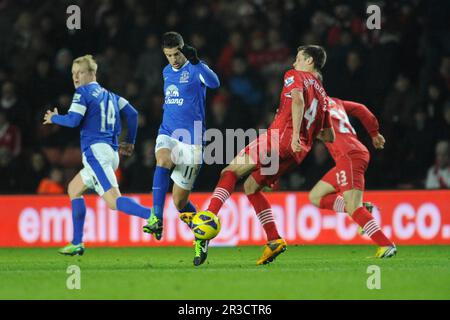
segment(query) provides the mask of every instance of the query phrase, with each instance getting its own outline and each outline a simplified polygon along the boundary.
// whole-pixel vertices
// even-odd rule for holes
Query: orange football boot
[[[267,264],[271,262],[280,254],[287,250],[287,244],[285,240],[283,239],[275,239],[277,240],[272,240],[267,243],[264,247],[264,249],[263,253],[261,257],[257,262],[256,264],[259,265]]]

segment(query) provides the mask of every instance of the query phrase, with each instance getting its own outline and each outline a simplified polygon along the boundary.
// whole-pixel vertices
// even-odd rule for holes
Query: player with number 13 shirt
[[[328,149],[336,164],[313,188],[309,195],[310,201],[319,208],[331,210],[338,212],[347,212],[360,227],[378,246],[375,257],[380,258],[388,258],[394,256],[397,251],[395,244],[388,238],[371,214],[372,204],[367,202],[363,202],[363,195],[365,183],[364,177],[370,158],[369,150],[359,141],[354,129],[350,123],[347,115],[354,116],[360,120],[372,139],[372,143],[376,149],[384,149],[385,138],[379,132],[379,125],[376,118],[367,107],[359,103],[332,98],[328,98],[329,111],[336,138],[333,143],[325,142]]]

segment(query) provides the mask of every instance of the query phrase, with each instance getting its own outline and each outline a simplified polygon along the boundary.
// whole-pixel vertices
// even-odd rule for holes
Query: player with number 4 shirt
[[[397,251],[396,246],[388,239],[372,216],[370,211],[373,206],[369,203],[363,203],[364,175],[369,163],[370,155],[368,150],[358,139],[355,131],[349,121],[348,115],[354,116],[359,119],[371,137],[375,149],[383,149],[385,141],[383,136],[379,132],[379,125],[376,118],[366,106],[355,102],[345,101],[335,98],[328,98],[328,104],[332,122],[336,137],[333,143],[324,142],[336,164],[313,188],[309,195],[310,201],[319,208],[332,210],[338,212],[347,212],[360,227],[379,247],[375,256],[379,258],[386,258],[394,256]]]
[[[321,46],[308,45],[299,47],[293,68],[285,73],[284,84],[276,117],[266,133],[261,135],[243,149],[223,171],[215,189],[207,210],[217,215],[220,209],[233,191],[238,180],[242,177],[248,176],[244,183],[244,190],[266,234],[268,242],[265,246],[261,258],[257,261],[258,265],[269,263],[286,250],[287,244],[278,233],[270,204],[261,191],[265,186],[271,186],[284,174],[298,166],[303,160],[311,148],[314,139],[320,132],[323,139],[330,142],[334,141],[334,133],[327,107],[327,95],[320,81],[320,71],[326,62],[326,52]],[[272,173],[268,168],[269,161],[278,163]],[[198,263],[202,264],[206,259],[206,251]],[[188,221],[188,213],[182,215]]]

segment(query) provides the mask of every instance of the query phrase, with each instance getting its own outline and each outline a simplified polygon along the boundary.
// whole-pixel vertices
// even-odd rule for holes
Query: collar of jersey
[[[186,62],[181,68],[177,69],[173,68],[173,67],[172,65],[172,69],[174,72],[178,72],[182,69],[188,64],[189,64],[189,60],[186,61]]]
[[[91,84],[98,84],[98,82],[97,81],[93,81],[91,82],[90,82],[79,87],[79,88],[87,86]]]

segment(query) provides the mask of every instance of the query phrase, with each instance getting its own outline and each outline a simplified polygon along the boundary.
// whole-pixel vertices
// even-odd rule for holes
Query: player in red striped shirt
[[[385,138],[379,132],[379,125],[376,118],[367,107],[359,103],[341,100],[336,98],[329,98],[329,110],[336,138],[333,143],[325,143],[336,164],[313,188],[309,195],[310,201],[316,206],[322,209],[327,209],[339,212],[347,212],[353,219],[379,247],[376,253],[377,258],[387,258],[395,255],[397,250],[395,246],[385,235],[367,208],[363,205],[364,175],[368,165],[370,157],[369,151],[358,139],[355,131],[348,119],[348,115],[353,116],[359,119],[371,137],[375,149],[384,149]]]
[[[334,141],[334,135],[329,114],[327,110],[328,97],[320,81],[320,71],[326,62],[326,54],[323,48],[318,46],[303,46],[298,48],[298,53],[292,69],[286,72],[284,76],[284,86],[281,93],[279,107],[274,120],[266,132],[245,147],[223,171],[212,196],[208,210],[217,215],[223,204],[234,190],[237,181],[242,177],[249,175],[244,184],[244,190],[258,217],[266,233],[268,242],[265,246],[262,257],[257,261],[257,265],[269,263],[278,255],[286,250],[287,243],[278,233],[270,204],[260,190],[265,186],[271,186],[283,175],[299,165],[310,151],[314,139],[320,132],[323,139],[327,141]],[[206,250],[199,248],[194,259],[194,265],[199,265],[206,260],[207,242]],[[278,165],[272,173],[268,168],[269,160],[271,165],[276,161]],[[184,222],[188,222],[186,214],[181,216]]]

